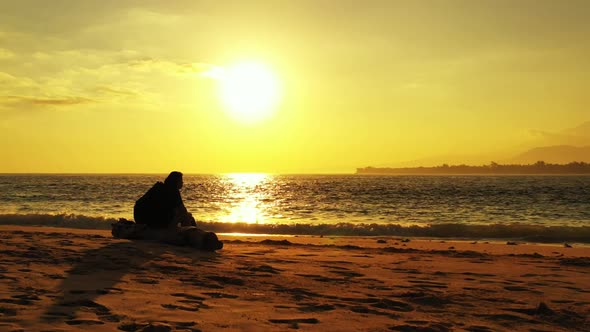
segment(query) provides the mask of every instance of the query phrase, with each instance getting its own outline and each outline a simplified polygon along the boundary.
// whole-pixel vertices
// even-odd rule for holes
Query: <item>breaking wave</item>
[[[549,226],[525,224],[468,224],[446,223],[420,226],[414,225],[353,223],[319,224],[262,224],[207,222],[197,222],[200,228],[219,233],[247,233],[251,234],[296,235],[349,236],[396,236],[438,238],[471,239],[514,239],[533,242],[550,243],[569,242],[590,243],[590,226]],[[111,223],[118,221],[114,218],[98,217],[70,214],[2,214],[0,218],[0,225],[42,226],[76,228],[83,229],[111,229]]]
[[[95,217],[72,214],[0,214],[0,225],[38,226],[74,228],[81,229],[111,229],[111,223],[116,222],[118,219],[101,217]]]

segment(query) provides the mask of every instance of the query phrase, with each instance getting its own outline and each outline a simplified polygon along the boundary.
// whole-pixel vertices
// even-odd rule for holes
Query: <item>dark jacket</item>
[[[134,208],[134,218],[137,224],[145,224],[152,228],[166,228],[174,226],[175,213],[179,207],[184,207],[179,190],[174,186],[165,184],[161,182],[157,182],[154,186],[147,191],[143,196],[136,201]]]

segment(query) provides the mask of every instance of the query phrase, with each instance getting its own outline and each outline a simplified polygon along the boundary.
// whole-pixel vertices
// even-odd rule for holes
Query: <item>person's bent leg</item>
[[[218,250],[223,248],[223,244],[218,238],[215,233],[209,232],[204,231],[195,227],[183,227],[181,231],[183,235],[186,244],[194,248],[201,250],[213,251]]]

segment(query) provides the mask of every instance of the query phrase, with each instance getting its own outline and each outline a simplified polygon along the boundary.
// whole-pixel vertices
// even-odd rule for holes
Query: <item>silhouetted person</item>
[[[149,239],[177,245],[185,245],[204,250],[217,250],[223,248],[223,243],[219,241],[215,233],[204,231],[196,227],[195,219],[187,210],[183,203],[180,190],[183,186],[183,176],[181,172],[173,171],[168,176],[164,182],[157,182],[140,198],[136,202],[134,206],[134,222],[123,219],[113,225],[112,235],[118,238],[137,239]]]
[[[168,176],[163,183],[159,181],[154,184],[143,196],[136,201],[134,208],[134,218],[137,224],[144,224],[153,229],[175,228],[179,223],[182,226],[196,226],[194,219],[188,212],[184,205],[181,197],[180,190],[183,186],[183,173],[176,171],[172,171]]]

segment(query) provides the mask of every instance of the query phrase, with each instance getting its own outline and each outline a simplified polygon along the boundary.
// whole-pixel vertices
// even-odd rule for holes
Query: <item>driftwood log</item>
[[[211,251],[219,250],[223,248],[223,243],[220,241],[215,233],[205,231],[193,226],[169,228],[170,229],[155,229],[149,228],[145,225],[136,223],[132,221],[124,219],[120,219],[117,223],[112,223],[112,237],[125,239],[148,240],[156,241],[179,246],[189,246],[200,250]]]

